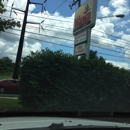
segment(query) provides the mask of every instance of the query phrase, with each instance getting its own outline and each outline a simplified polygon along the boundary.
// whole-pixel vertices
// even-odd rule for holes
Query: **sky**
[[[32,51],[40,51],[41,49],[48,48],[54,51],[63,50],[63,52],[73,54],[74,50],[74,44],[73,27],[75,11],[78,9],[78,5],[73,6],[71,10],[68,5],[72,4],[73,0],[48,0],[44,4],[45,0],[30,0],[27,22],[34,22],[39,24],[34,24],[26,23],[26,29],[22,57],[26,56]],[[130,69],[130,18],[130,0],[98,0],[97,9],[96,23],[94,27],[91,32],[91,38],[90,49],[96,51],[97,51],[98,56],[103,56],[106,60],[106,62],[110,62],[116,66],[123,67],[126,69]],[[0,32],[0,58],[7,56],[15,62],[19,41],[21,30],[21,28],[15,27],[16,28],[6,30],[5,32]],[[17,21],[20,21],[22,26],[24,16],[24,12],[18,11],[18,9],[25,11],[27,0],[5,0],[4,3],[7,12],[1,15],[0,16],[5,19],[9,19],[11,14],[11,18],[13,18]],[[114,16],[119,14],[123,14],[126,16],[123,18],[118,18]],[[44,3],[43,10],[41,5],[34,4],[34,2],[41,3]],[[82,5],[87,0],[81,0]],[[11,12],[11,7],[13,3],[13,8]],[[106,16],[108,18],[102,18]],[[39,25],[41,26],[39,30]]]

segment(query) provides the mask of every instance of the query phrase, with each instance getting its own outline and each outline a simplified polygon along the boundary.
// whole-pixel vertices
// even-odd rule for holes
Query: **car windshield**
[[[93,113],[107,112],[111,113],[115,112],[124,113],[130,113],[130,47],[129,43],[130,41],[130,0],[54,0],[0,0],[0,80],[0,112],[50,112],[61,112],[59,113],[68,112],[71,117],[71,112],[81,116],[83,112],[90,113],[89,117]]]

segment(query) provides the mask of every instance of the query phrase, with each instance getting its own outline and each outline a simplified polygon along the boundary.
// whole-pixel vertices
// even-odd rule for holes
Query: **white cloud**
[[[124,32],[122,31],[117,32],[115,31],[113,35],[115,36],[119,36],[117,37],[124,35]]]
[[[125,15],[129,14],[130,10],[128,6],[128,4],[127,0],[111,0],[110,2],[110,6],[114,8],[115,10],[113,13],[113,15],[121,14],[125,14]]]
[[[29,12],[33,11],[36,7],[34,4],[30,4],[29,7]]]
[[[38,50],[39,52],[41,49],[41,44],[38,42],[34,43],[33,45],[29,44],[26,42],[24,44],[23,53],[23,57],[29,54],[31,50],[32,51],[34,52]]]
[[[103,16],[107,16],[111,14],[111,10],[107,7],[101,6],[100,9],[100,14]]]
[[[35,5],[31,4],[29,7],[29,10],[28,17],[27,21],[41,23],[42,20],[44,20],[44,22],[41,26],[45,29],[44,30],[40,29],[40,33],[39,35],[33,34],[34,33],[39,33],[39,25],[35,24],[27,24],[26,29],[27,32],[25,33],[24,43],[23,50],[23,56],[29,55],[30,51],[34,51],[41,50],[42,46],[42,45],[47,47],[47,46],[51,47],[52,45],[48,43],[46,41],[59,44],[68,43],[72,44],[74,39],[72,34],[73,22],[74,15],[66,18],[67,17],[61,16],[59,12],[55,12],[53,16],[47,11],[42,13],[34,13],[30,12],[32,11],[36,8]],[[14,62],[15,60],[19,42],[19,37],[18,35],[20,35],[21,28],[14,28],[19,30],[8,30],[7,29],[5,33],[3,32],[1,33],[0,42],[0,58],[4,56],[9,56]],[[27,0],[18,0],[20,1],[15,1],[15,3],[13,7],[25,10]],[[12,13],[11,17],[21,19],[23,19],[24,15],[19,11],[16,10],[16,11],[18,15],[17,17],[12,11]],[[13,0],[11,0],[8,2],[3,3],[8,6],[11,6],[13,2]],[[2,15],[6,16],[5,15],[9,17],[10,14],[11,13],[7,12]],[[69,21],[67,22],[62,22],[58,20]],[[71,41],[65,40],[63,39],[69,39],[73,41]],[[34,40],[34,39],[39,39],[42,41]],[[15,34],[19,34],[17,35],[10,35],[14,33]],[[70,33],[71,35],[71,37],[68,36],[70,35],[66,33]],[[35,38],[33,39],[27,38],[28,37]],[[59,37],[59,39],[58,39],[54,37]],[[60,26],[60,28],[58,27],[56,26]],[[6,32],[9,32],[10,33],[6,33]],[[30,33],[28,33],[28,32],[32,32]]]
[[[115,66],[119,67],[120,68],[130,69],[130,67],[128,63],[124,62],[120,62],[114,61],[106,60],[107,63],[111,63]]]
[[[130,32],[130,28],[129,28],[125,31]]]
[[[130,59],[130,50],[127,50],[125,54],[125,57],[129,59]]]
[[[65,17],[60,14],[60,12],[55,12],[52,17],[52,15],[47,11],[42,13],[34,13],[30,12],[32,11],[36,8],[36,6],[32,4],[29,6],[29,10],[28,21],[31,22],[35,22],[39,23],[43,20],[45,20],[42,24],[42,28],[43,26],[44,30],[40,29],[40,34],[42,35],[38,35],[30,33],[26,33],[25,36],[33,38],[43,40],[41,41],[30,39],[25,37],[25,39],[23,51],[23,56],[25,56],[30,53],[31,49],[33,51],[40,50],[43,44],[44,46],[46,42],[47,41],[59,44],[66,43],[73,44],[73,40],[74,38],[72,33],[73,29],[73,25],[74,13],[69,17]],[[121,46],[123,51],[127,53],[128,49],[128,42],[124,41],[123,39],[130,37],[129,35],[126,36],[123,31],[116,31],[114,30],[116,26],[120,26],[122,24],[126,25],[126,22],[128,23],[129,21],[123,21],[118,24],[120,25],[117,24],[119,19],[109,17],[111,18],[98,19],[96,20],[96,24],[94,28],[92,30],[91,41],[92,39],[92,45],[98,45],[98,46],[107,48],[112,49],[117,49],[116,46]],[[1,52],[0,56],[4,56],[8,55],[9,56],[14,60],[15,60],[15,56],[16,54],[19,41],[19,36],[15,35],[11,35],[7,33],[3,33],[1,34],[0,43],[0,52]],[[106,16],[123,13],[127,15],[129,10],[127,10],[128,4],[126,0],[111,0],[110,3],[110,7],[101,6],[99,12],[100,16]],[[26,31],[32,32],[35,33],[39,33],[39,25],[29,24],[27,24],[27,26]],[[20,1],[15,1],[14,7],[25,10],[27,0],[18,0]],[[13,12],[11,17],[18,18],[20,17],[22,20],[24,16],[22,12],[16,11],[18,12],[18,16],[16,16]],[[109,34],[117,36],[121,36],[121,39],[113,39],[108,35],[106,34]],[[9,0],[9,3],[5,2],[7,6],[11,6],[13,1],[14,0]],[[11,33],[16,33],[20,35],[20,31],[12,30],[11,31]],[[10,16],[9,12],[7,12],[3,15]],[[54,37],[58,37],[62,39],[57,39]],[[51,44],[48,44],[49,47],[51,47]],[[64,40],[68,39],[72,41]],[[113,9],[114,7],[114,13],[113,11],[112,7]],[[120,12],[118,11],[124,11],[122,12],[118,13]],[[62,21],[66,21],[67,22],[62,22]],[[72,52],[73,54],[73,50],[72,48]],[[127,58],[128,56],[125,55]]]
[[[122,28],[127,27],[130,22],[130,20],[125,20],[127,21],[123,21],[121,22],[116,24],[116,26],[117,26]]]

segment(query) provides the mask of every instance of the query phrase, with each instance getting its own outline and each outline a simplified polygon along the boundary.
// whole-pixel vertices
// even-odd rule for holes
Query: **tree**
[[[19,27],[20,27],[20,23],[18,20],[17,22],[13,20],[15,19],[4,19],[0,17],[0,32],[3,31],[7,30],[5,29],[10,29],[16,26]],[[6,12],[6,8],[5,10],[3,2],[5,0],[0,0],[0,14],[2,14]]]
[[[2,57],[4,58],[0,59],[0,75],[9,74],[11,74],[13,72],[14,64],[13,62],[10,58],[6,57]]]

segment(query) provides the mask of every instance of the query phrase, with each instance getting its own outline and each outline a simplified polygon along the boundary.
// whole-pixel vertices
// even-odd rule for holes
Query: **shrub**
[[[93,58],[87,61],[85,58],[77,59],[76,57],[69,54],[65,54],[61,51],[54,52],[47,49],[37,52],[31,52],[31,54],[23,58],[21,66],[20,75],[20,86],[21,86],[19,99],[21,104],[28,110],[35,111],[55,111],[59,112],[66,111],[91,111],[95,112],[102,111],[106,112],[111,111],[118,111],[118,112],[122,111],[127,112],[130,108],[130,103],[128,99],[130,98],[129,93],[129,88],[130,74],[127,70],[116,67],[109,63],[106,63],[102,57],[98,58]]]

